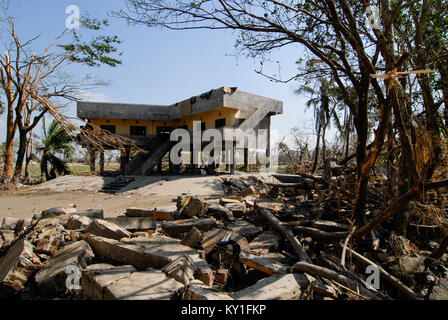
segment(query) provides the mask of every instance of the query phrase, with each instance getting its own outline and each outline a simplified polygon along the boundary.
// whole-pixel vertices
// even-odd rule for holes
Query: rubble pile
[[[105,219],[102,210],[78,211],[74,208],[51,208],[28,220],[5,217],[0,228],[0,296],[27,299],[145,299],[196,300],[353,299],[447,299],[448,272],[446,247],[442,240],[447,224],[440,197],[428,197],[428,202],[411,205],[411,221],[416,227],[406,239],[390,231],[386,223],[362,239],[350,239],[354,227],[351,221],[353,180],[348,174],[332,177],[284,175],[221,178],[227,195],[211,198],[183,194],[173,201],[173,206],[161,208],[129,208],[119,217]],[[368,205],[368,219],[379,213],[387,203],[385,184],[373,178]]]

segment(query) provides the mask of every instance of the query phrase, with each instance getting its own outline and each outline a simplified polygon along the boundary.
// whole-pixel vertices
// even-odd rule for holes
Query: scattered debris
[[[341,174],[342,167],[329,162],[326,171],[327,176],[305,175],[241,176],[221,177],[226,196],[203,197],[185,194],[176,198],[173,206],[162,208],[128,208],[122,217],[105,218],[102,210],[77,211],[75,207],[47,209],[30,220],[4,217],[0,230],[0,295],[15,296],[35,287],[39,296],[76,299],[120,299],[249,300],[303,299],[447,299],[447,221],[445,213],[432,206],[431,202],[441,201],[440,195],[432,193],[424,203],[412,203],[410,210],[411,229],[407,238],[390,231],[386,222],[362,238],[355,238],[351,219],[352,207],[351,193],[345,191],[357,181],[350,175]],[[383,183],[380,176],[372,180],[373,187],[367,203],[368,219],[374,219],[387,207],[382,188]],[[72,292],[66,287],[67,265],[74,265],[82,272],[81,283],[82,290]],[[370,286],[367,281],[369,267],[376,269],[381,280],[379,288]]]

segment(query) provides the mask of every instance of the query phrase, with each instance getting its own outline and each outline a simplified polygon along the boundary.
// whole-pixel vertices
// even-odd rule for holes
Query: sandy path
[[[76,205],[78,210],[93,209],[103,209],[106,217],[112,217],[124,213],[127,207],[137,207],[150,208],[175,205],[173,199],[184,193],[195,195],[209,196],[223,193],[220,178],[215,176],[160,176],[138,177],[135,181],[124,188],[120,194],[108,194],[97,192],[106,184],[114,178],[94,176],[64,176],[33,187],[25,187],[16,191],[0,192],[0,218],[7,216],[12,216],[21,218],[30,217],[43,210],[54,207]]]
[[[131,207],[151,207],[175,205],[172,201],[174,196],[153,196],[133,194],[122,194],[112,195],[100,193],[76,192],[59,193],[55,192],[37,192],[31,193],[23,192],[0,192],[0,218],[7,216],[23,218],[31,217],[36,213],[40,212],[45,209],[53,207],[68,206],[71,204],[75,204],[78,210],[93,209],[103,209],[106,217],[112,217],[124,213],[126,208]]]

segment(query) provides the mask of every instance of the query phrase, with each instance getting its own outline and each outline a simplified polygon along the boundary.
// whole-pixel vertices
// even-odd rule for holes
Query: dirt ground
[[[112,178],[93,176],[65,176],[34,186],[23,187],[16,191],[6,191],[0,192],[0,222],[4,216],[23,218],[28,218],[45,209],[55,207],[75,205],[78,210],[93,209],[103,209],[106,217],[113,217],[124,213],[127,207],[137,207],[148,208],[174,206],[173,200],[183,193],[206,196],[222,194],[221,181],[217,176],[162,176],[140,177],[116,194],[107,194],[98,192],[104,184],[110,182]]]

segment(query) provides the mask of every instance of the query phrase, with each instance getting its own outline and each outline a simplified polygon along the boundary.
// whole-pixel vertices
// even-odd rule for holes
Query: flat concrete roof
[[[95,102],[77,101],[77,116],[82,119],[104,118],[109,119],[153,120],[175,120],[187,116],[223,107],[245,110],[250,108],[261,109],[266,109],[274,114],[283,114],[283,103],[284,102],[241,91],[234,87],[221,87],[176,103],[171,105],[128,104],[124,103]]]

